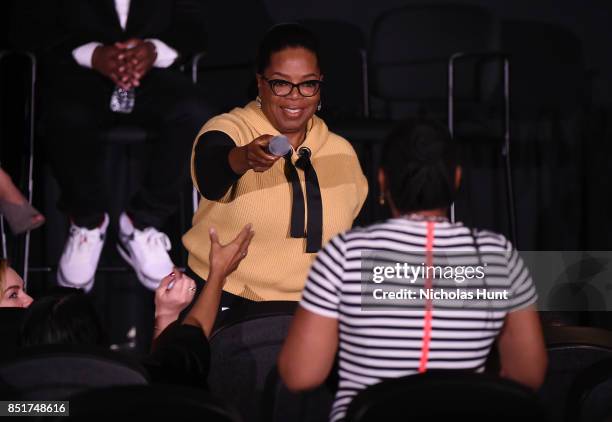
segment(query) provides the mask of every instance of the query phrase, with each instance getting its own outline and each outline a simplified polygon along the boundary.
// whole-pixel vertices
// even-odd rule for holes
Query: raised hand
[[[247,224],[236,237],[230,243],[223,245],[219,242],[218,234],[214,228],[209,229],[211,244],[209,259],[210,263],[210,270],[202,291],[195,303],[186,317],[183,323],[201,328],[206,336],[210,337],[219,307],[222,288],[225,281],[226,276],[232,273],[246,256],[248,252],[248,247],[254,235],[251,224]]]
[[[214,279],[224,280],[230,274],[235,271],[240,263],[247,255],[248,251],[248,247],[254,235],[251,224],[247,224],[241,231],[236,238],[226,245],[222,245],[219,241],[218,235],[215,229],[211,228],[209,232],[211,241],[211,247],[209,256],[210,266],[209,280]]]

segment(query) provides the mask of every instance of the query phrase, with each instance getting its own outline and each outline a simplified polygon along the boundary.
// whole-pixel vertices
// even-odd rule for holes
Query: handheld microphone
[[[277,135],[272,138],[269,143],[267,149],[268,153],[275,156],[282,157],[289,153],[291,150],[291,146],[287,137],[283,135]]]

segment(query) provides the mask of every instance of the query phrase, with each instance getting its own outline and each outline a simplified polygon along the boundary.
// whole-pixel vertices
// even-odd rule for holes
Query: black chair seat
[[[569,422],[601,422],[610,420],[612,416],[612,359],[606,359],[595,364],[582,371],[576,378],[572,385],[568,396],[565,420]]]
[[[422,374],[387,380],[373,385],[359,393],[352,401],[348,409],[346,420],[351,422],[425,420],[469,421],[474,422],[504,421],[508,422],[521,421],[547,421],[546,417],[533,392],[527,388],[514,382],[489,375],[463,371],[430,371]]]
[[[154,420],[169,421],[178,420],[188,422],[240,422],[240,418],[234,410],[225,405],[223,401],[213,397],[207,391],[179,386],[159,385],[136,385],[132,386],[123,386],[93,390],[70,397],[70,417],[57,417],[51,420],[61,421],[65,420],[76,421],[102,421],[106,422],[112,420]]]
[[[126,145],[141,144],[146,142],[151,139],[156,137],[158,133],[140,126],[130,125],[117,125],[100,132],[99,136],[102,141],[109,144],[120,145]]]
[[[548,352],[549,365],[544,383],[539,391],[539,395],[550,414],[552,419],[556,421],[564,420],[564,408],[562,404],[567,403],[570,389],[576,378],[584,369],[598,362],[612,358],[612,332],[596,328],[582,327],[545,327],[544,335]]]

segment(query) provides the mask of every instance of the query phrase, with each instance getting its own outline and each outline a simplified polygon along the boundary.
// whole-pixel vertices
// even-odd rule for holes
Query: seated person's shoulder
[[[198,138],[201,140],[203,136],[210,132],[221,132],[228,136],[236,145],[241,146],[245,145],[253,140],[258,135],[254,133],[252,128],[244,118],[240,108],[237,108],[232,111],[215,116],[206,122],[200,131]]]
[[[358,242],[364,240],[370,240],[375,239],[379,235],[378,231],[381,225],[377,223],[364,227],[356,226],[350,229],[335,236],[333,239],[337,244],[350,244],[353,242]]]
[[[241,126],[237,119],[227,113],[225,113],[214,117],[207,121],[199,132],[198,138],[200,141],[210,139],[213,137],[217,137],[220,133],[225,135],[239,146],[239,142],[241,131]]]
[[[486,251],[490,251],[494,252],[497,251],[504,252],[513,250],[513,247],[511,243],[503,234],[488,230],[484,229],[477,229],[473,231],[477,239],[479,247]]]
[[[203,127],[203,130],[221,130],[227,128],[240,128],[243,124],[242,119],[236,116],[231,113],[223,113],[212,117],[207,121]]]

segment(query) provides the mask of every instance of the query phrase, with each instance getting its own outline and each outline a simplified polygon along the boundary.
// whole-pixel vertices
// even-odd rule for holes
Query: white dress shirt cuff
[[[102,44],[98,42],[88,42],[88,43],[76,48],[72,52],[72,56],[76,62],[82,66],[91,68],[91,58],[93,57],[93,53],[96,48]]]
[[[177,51],[170,47],[162,41],[155,39],[146,39],[154,44],[156,49],[157,55],[156,59],[153,65],[154,67],[163,68],[170,67],[168,66],[172,65],[178,56]]]
[[[94,51],[97,47],[103,45],[98,42],[90,42],[74,49],[72,52],[72,56],[79,65],[84,67],[91,68],[92,66],[92,59]]]

